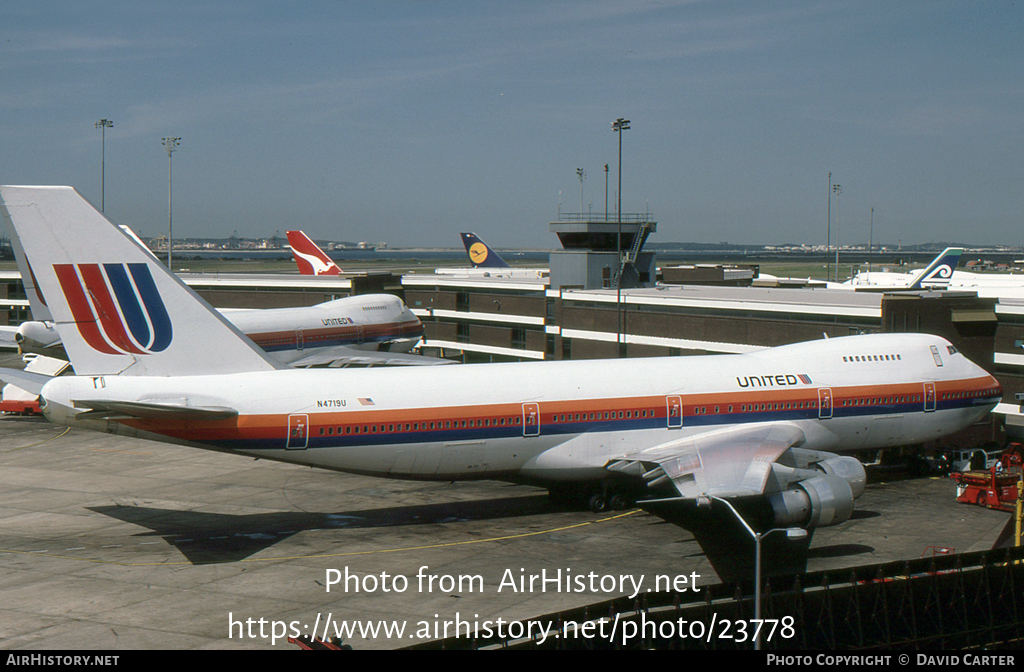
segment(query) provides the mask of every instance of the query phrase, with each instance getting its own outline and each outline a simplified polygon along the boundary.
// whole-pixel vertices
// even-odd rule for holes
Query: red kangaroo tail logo
[[[340,275],[340,270],[334,262],[310,239],[302,231],[287,231],[287,237],[301,275]]]
[[[165,306],[157,290],[149,268],[145,263],[114,264],[55,264],[54,269],[79,331],[83,338],[93,349],[106,354],[150,354],[166,350],[172,339],[172,325]]]

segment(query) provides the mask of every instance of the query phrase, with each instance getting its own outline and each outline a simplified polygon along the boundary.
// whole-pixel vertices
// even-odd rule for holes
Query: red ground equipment
[[[1014,443],[1008,445],[995,465],[986,470],[974,470],[949,474],[957,484],[957,501],[1015,513],[1018,499],[1018,483],[1021,477],[1024,460],[1024,447],[1020,444]]]

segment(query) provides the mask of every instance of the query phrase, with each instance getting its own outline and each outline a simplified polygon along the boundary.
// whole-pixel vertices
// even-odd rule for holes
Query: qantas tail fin
[[[511,267],[495,252],[474,233],[460,233],[462,239],[471,263],[475,267],[506,268]]]
[[[910,289],[919,289],[925,286],[938,287],[947,287],[963,252],[963,248],[947,248],[924,269],[917,276],[909,286]]]
[[[339,275],[341,270],[303,231],[287,231],[288,241],[300,273],[304,275]]]
[[[147,249],[112,223],[71,187],[0,186],[0,210],[17,236],[42,291],[75,372],[79,375],[134,375],[171,376],[268,370],[277,368],[262,351],[161,264]]]

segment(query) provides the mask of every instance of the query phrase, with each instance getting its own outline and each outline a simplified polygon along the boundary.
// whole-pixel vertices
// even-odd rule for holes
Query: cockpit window
[[[949,345],[948,344],[947,349],[950,355],[957,354],[958,350],[955,346]]]

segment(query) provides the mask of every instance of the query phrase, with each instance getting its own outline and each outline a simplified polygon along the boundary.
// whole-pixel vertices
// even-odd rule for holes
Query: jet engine
[[[847,521],[851,515],[854,507],[854,491],[848,481],[840,476],[826,473],[812,476],[796,482],[793,487],[770,494],[767,498],[774,514],[774,524],[778,527],[795,527],[812,528],[834,525]]]
[[[855,499],[859,497],[864,492],[866,485],[866,473],[862,464],[857,458],[846,456],[834,456],[814,463],[814,468],[829,475],[840,477],[849,483]]]
[[[22,354],[30,353],[45,354],[51,354],[62,346],[60,338],[51,323],[35,321],[21,323],[14,337],[15,342],[17,343]]]

